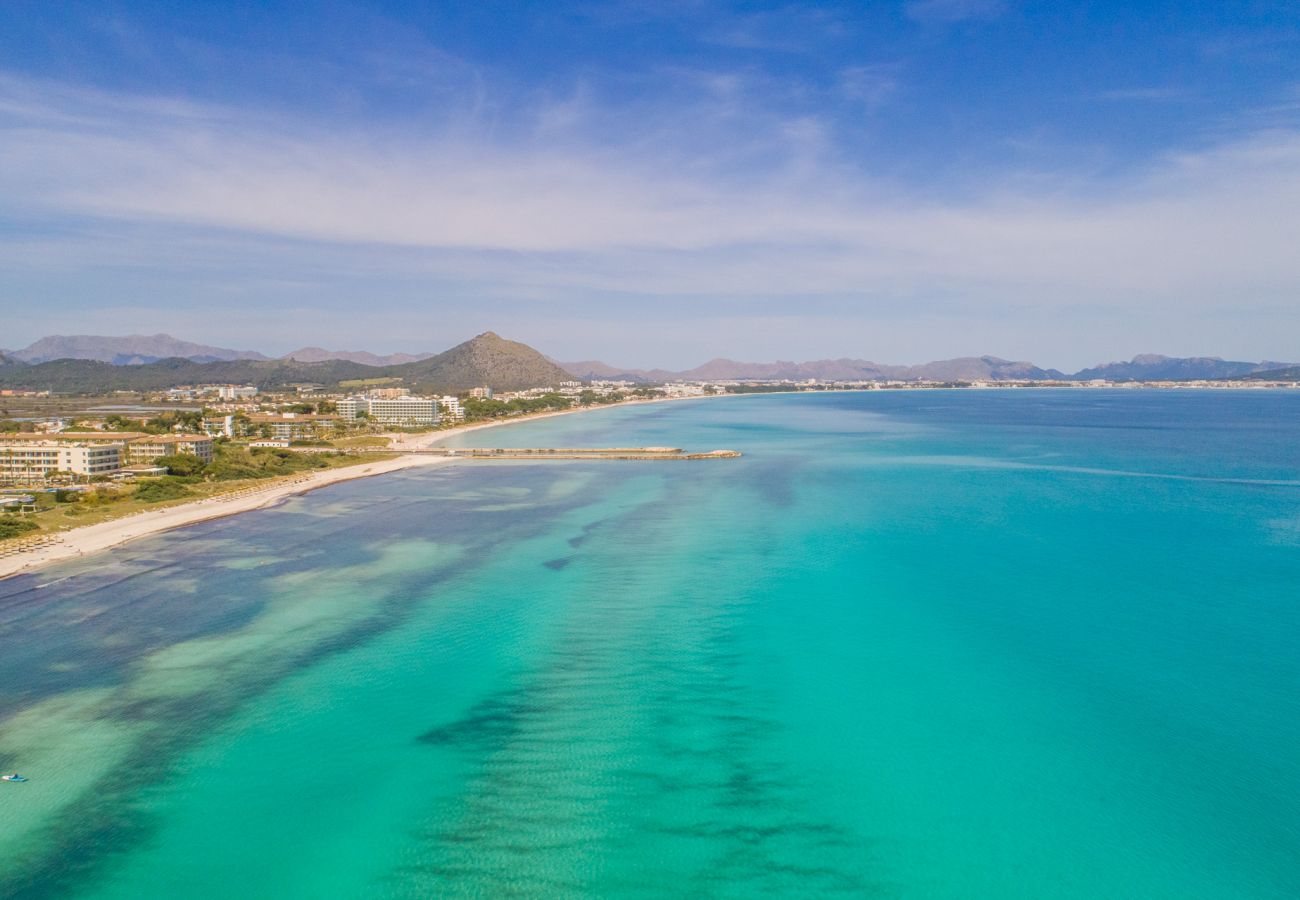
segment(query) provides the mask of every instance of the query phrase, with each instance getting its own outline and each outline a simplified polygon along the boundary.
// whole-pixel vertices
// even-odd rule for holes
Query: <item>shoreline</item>
[[[273,506],[290,497],[342,482],[387,474],[409,468],[446,465],[461,461],[468,457],[434,457],[406,452],[430,447],[445,439],[483,429],[501,427],[553,417],[627,406],[701,399],[708,397],[682,397],[678,398],[659,398],[547,412],[467,425],[421,434],[393,434],[392,450],[401,456],[296,476],[261,488],[254,487],[229,495],[209,497],[51,534],[53,540],[49,543],[0,559],[0,580],[33,572],[46,566],[103,552],[134,540],[200,523]]]

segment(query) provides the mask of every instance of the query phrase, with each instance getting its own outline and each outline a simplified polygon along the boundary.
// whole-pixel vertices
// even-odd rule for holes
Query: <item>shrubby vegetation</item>
[[[118,502],[126,499],[128,495],[123,489],[106,485],[102,485],[92,490],[81,493],[81,501],[82,506],[96,507]]]
[[[37,523],[26,518],[8,514],[0,516],[0,540],[20,536],[40,529]]]
[[[223,442],[217,444],[216,457],[203,471],[205,477],[217,481],[253,478],[268,478],[329,467],[328,461],[320,455],[298,453],[282,448],[250,448],[237,447]]]
[[[167,467],[169,475],[156,481],[178,485],[191,484],[203,481],[223,481],[270,478],[330,467],[326,455],[298,453],[282,448],[248,448],[220,440],[215,443],[215,454],[212,462],[205,464],[195,456],[187,454],[160,457],[155,464]]]
[[[464,400],[462,404],[467,419],[487,419],[527,413],[568,409],[572,404],[572,399],[553,392],[534,398],[521,398],[505,401],[494,399],[478,399],[472,398]]]
[[[177,476],[196,476],[202,474],[206,466],[204,462],[193,454],[176,454],[160,457],[154,461],[154,465],[166,467],[170,475]]]
[[[131,432],[140,432],[152,434],[166,434],[178,429],[190,432],[201,431],[202,413],[194,411],[167,411],[147,420],[128,418],[116,413],[105,417],[105,426],[108,431]]]
[[[134,499],[149,503],[186,498],[193,493],[180,482],[164,478],[146,480],[139,483],[134,492]]]

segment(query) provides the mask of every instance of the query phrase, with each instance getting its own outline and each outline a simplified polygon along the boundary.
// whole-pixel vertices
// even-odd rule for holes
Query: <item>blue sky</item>
[[[566,359],[603,358],[622,365],[692,365],[717,354],[746,359],[856,357],[901,363],[985,352],[1069,369],[1144,352],[1300,359],[1300,10],[1295,2],[1066,2],[939,0],[836,4],[660,3],[29,3],[8,1],[0,15],[0,343],[17,348],[46,333],[169,333],[274,353],[309,344],[383,352],[438,350],[489,327]]]

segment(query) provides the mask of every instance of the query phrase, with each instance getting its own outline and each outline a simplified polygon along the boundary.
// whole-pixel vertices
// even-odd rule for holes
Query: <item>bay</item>
[[[0,895],[8,897],[313,897],[500,896],[1293,897],[1300,889],[1300,391],[1031,390],[838,393],[734,397],[617,408],[475,432],[458,440],[469,446],[673,446],[744,451],[739,461],[472,463],[349,482],[298,497],[279,507],[188,528],[0,584],[0,765],[32,779],[0,790]]]

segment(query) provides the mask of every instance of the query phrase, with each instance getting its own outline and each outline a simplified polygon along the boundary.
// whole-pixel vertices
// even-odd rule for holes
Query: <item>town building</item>
[[[16,434],[0,436],[0,480],[7,483],[41,481],[56,473],[68,473],[85,478],[112,475],[127,466],[147,466],[163,456],[190,453],[206,463],[214,458],[214,442],[210,436],[193,434],[151,435],[134,432],[63,432],[56,434]]]
[[[234,415],[204,417],[202,421],[202,431],[210,437],[235,437]]]
[[[337,401],[338,414],[343,420],[352,421],[365,414],[374,422],[382,425],[413,426],[436,425],[439,420],[438,400],[434,398],[402,396],[393,398],[350,397]]]
[[[218,385],[216,392],[219,400],[237,400],[255,397],[259,392],[257,387],[249,385],[244,386],[230,385]]]
[[[475,399],[493,399],[494,394],[492,388],[488,386],[472,388],[469,393],[470,398]]]
[[[249,415],[249,422],[254,432],[265,435],[271,439],[287,441],[316,439],[333,432],[335,427],[335,415],[285,413],[281,414]]]
[[[69,473],[87,478],[102,475],[108,475],[118,470],[123,463],[124,442],[106,442],[87,440],[69,440],[47,436],[31,437],[8,436],[0,440],[0,482],[21,483],[45,480],[55,473]]]
[[[205,463],[211,462],[214,456],[214,440],[206,435],[183,434],[173,435],[144,435],[126,443],[126,461],[130,463],[151,463],[163,456],[187,454],[196,456]]]
[[[440,398],[438,402],[443,412],[453,419],[458,421],[464,419],[466,414],[458,397],[448,395]]]

